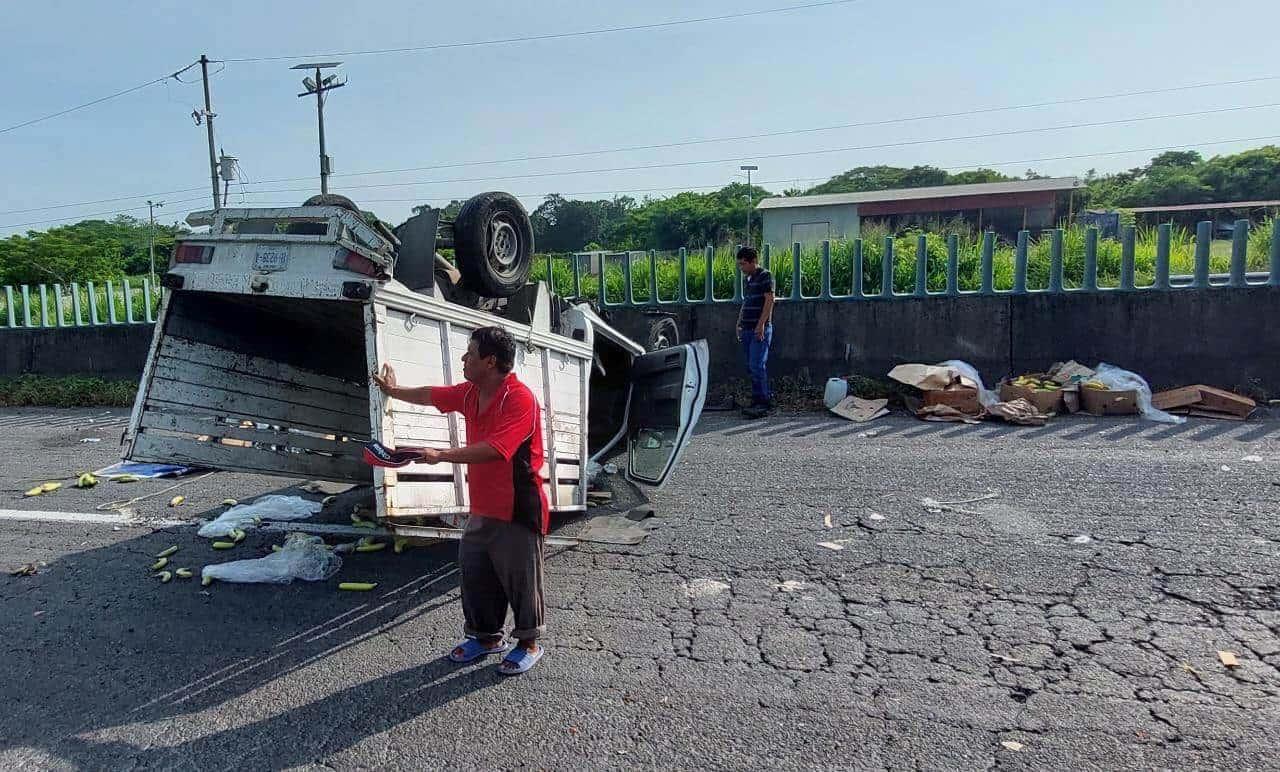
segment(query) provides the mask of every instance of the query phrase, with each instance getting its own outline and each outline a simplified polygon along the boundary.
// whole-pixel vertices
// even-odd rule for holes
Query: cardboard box
[[[1138,413],[1137,392],[1133,390],[1110,390],[1082,387],[1079,391],[1083,410],[1096,416],[1113,415],[1130,415]]]
[[[927,390],[923,392],[923,406],[944,405],[970,415],[978,415],[984,412],[979,397],[977,388],[965,386],[953,386],[945,389],[939,389]]]
[[[1204,385],[1194,385],[1160,392],[1153,396],[1153,404],[1158,409],[1170,411],[1184,409],[1191,414],[1218,418],[1220,413],[1233,418],[1244,419],[1256,409],[1256,401],[1231,392]]]
[[[1037,390],[1022,386],[1009,381],[1005,381],[1000,384],[999,394],[1001,401],[1008,402],[1019,398],[1024,399],[1033,405],[1041,414],[1057,414],[1065,412],[1064,394],[1062,390]],[[1044,377],[1033,373],[1032,377],[1044,379]]]

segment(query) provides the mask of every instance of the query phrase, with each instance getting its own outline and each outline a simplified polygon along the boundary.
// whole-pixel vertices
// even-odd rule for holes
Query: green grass
[[[959,236],[958,281],[961,291],[980,290],[981,240],[963,229],[945,225],[941,230],[908,231],[893,238],[893,291],[904,294],[915,290],[917,237],[925,235],[927,287],[930,292],[945,291],[948,226]],[[879,293],[887,232],[869,226],[863,230],[863,293],[871,295]],[[1086,229],[1072,226],[1063,233],[1063,285],[1069,289],[1083,284]],[[849,294],[852,287],[854,242],[833,242],[831,249],[831,283],[833,295]],[[1047,289],[1050,276],[1050,238],[1046,235],[1028,242],[1027,288]],[[1156,258],[1156,230],[1144,228],[1137,232],[1134,257],[1136,286],[1153,284]],[[1121,242],[1112,239],[1100,239],[1097,252],[1098,284],[1102,287],[1116,287],[1120,284]],[[662,301],[677,300],[679,288],[679,253],[664,252],[655,255],[657,294]],[[735,265],[730,247],[715,249],[710,266],[716,299],[733,298]],[[1194,235],[1186,229],[1174,228],[1170,240],[1170,274],[1191,274],[1194,270]],[[1268,270],[1272,221],[1251,230],[1246,269],[1253,271]],[[821,256],[818,248],[808,248],[800,254],[800,281],[804,297],[821,294]],[[998,290],[1011,290],[1014,280],[1015,247],[1000,243],[993,253],[993,286]],[[691,250],[686,257],[687,294],[694,301],[705,299],[707,264],[703,251]],[[794,279],[794,260],[789,250],[773,253],[771,263],[779,296],[789,297]],[[618,303],[626,297],[622,257],[606,264],[604,284],[607,300]],[[650,299],[650,270],[647,255],[631,259],[633,297],[640,303]],[[555,255],[555,291],[565,296],[573,295],[572,265],[568,255]],[[1230,265],[1230,245],[1211,244],[1210,272],[1227,273]],[[596,299],[600,288],[599,276],[582,276],[582,295]],[[542,255],[534,263],[533,278],[547,279],[547,255]]]
[[[0,378],[0,407],[129,407],[133,404],[138,385],[137,381],[119,381],[80,376],[54,377],[34,375],[24,375],[13,378]]]
[[[53,285],[47,285],[43,301],[40,292],[40,285],[29,285],[31,325],[37,328],[43,324],[43,316],[47,309],[49,327],[58,327],[58,312],[57,298]],[[141,321],[145,319],[146,296],[142,286],[143,277],[129,277],[134,321]],[[110,322],[111,318],[105,282],[95,282],[93,295],[96,302],[99,322],[105,324]],[[123,323],[127,321],[127,308],[121,279],[115,279],[113,283],[111,299],[114,303],[116,322]],[[71,285],[63,285],[61,313],[64,326],[74,326],[75,306]],[[24,302],[20,286],[12,286],[12,311],[16,326],[24,326],[27,307]],[[87,283],[78,285],[80,305],[80,320],[82,325],[89,325],[92,321],[89,289]],[[0,328],[8,326],[10,309],[6,287],[0,287]],[[160,297],[159,287],[153,287],[151,294],[153,312],[158,308]]]

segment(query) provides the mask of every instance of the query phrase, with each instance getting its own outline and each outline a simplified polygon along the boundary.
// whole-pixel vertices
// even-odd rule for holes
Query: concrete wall
[[[153,332],[153,325],[116,325],[109,326],[54,329],[0,330],[0,377],[10,377],[30,373],[53,376],[78,375],[93,375],[109,379],[132,380],[140,377]]]
[[[811,247],[824,239],[837,240],[850,240],[858,237],[860,232],[860,220],[857,206],[852,204],[768,209],[761,210],[763,226],[763,243],[770,244],[775,249],[789,249],[796,239]],[[793,226],[813,223],[829,223],[829,234],[805,238],[793,231]]]
[[[1156,389],[1201,382],[1228,388],[1280,393],[1280,288],[1258,287],[1241,290],[1222,289],[945,298],[779,303],[769,366],[771,376],[805,376],[817,385],[834,375],[882,376],[896,364],[962,358],[977,367],[989,384],[1009,374],[1043,369],[1055,362],[1073,359],[1091,365],[1103,360],[1142,374]],[[737,307],[729,305],[691,306],[677,311],[682,340],[705,337],[711,345],[713,386],[745,376],[734,336]],[[613,310],[613,321],[626,333],[643,340],[650,320],[637,310]]]

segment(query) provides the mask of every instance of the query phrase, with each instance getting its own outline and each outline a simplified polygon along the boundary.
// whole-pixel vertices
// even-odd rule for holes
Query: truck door
[[[662,484],[679,459],[691,437],[704,406],[708,381],[709,352],[706,341],[701,340],[637,356],[633,361],[630,399],[627,412],[627,477],[636,482],[657,486]]]

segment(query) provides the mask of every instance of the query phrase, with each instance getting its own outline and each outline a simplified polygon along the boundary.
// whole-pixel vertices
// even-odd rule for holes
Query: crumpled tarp
[[[254,526],[259,520],[291,521],[309,518],[320,512],[323,506],[321,502],[310,501],[296,496],[268,495],[253,502],[234,506],[224,512],[216,519],[202,526],[197,533],[202,538],[217,538],[227,536],[235,530]]]

